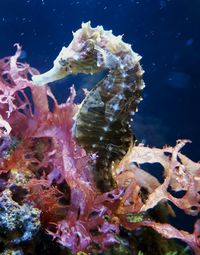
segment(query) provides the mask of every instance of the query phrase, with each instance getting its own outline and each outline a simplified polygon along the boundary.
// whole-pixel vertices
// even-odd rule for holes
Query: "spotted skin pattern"
[[[139,100],[141,97],[141,90],[136,88],[136,77],[132,79],[127,74],[127,78],[119,77],[123,74],[115,70],[109,72],[108,76],[98,83],[85,99],[76,117],[74,128],[74,134],[77,141],[89,152],[96,152],[98,157],[93,167],[94,173],[94,177],[98,187],[103,191],[111,190],[114,186],[114,182],[112,176],[112,163],[121,160],[127,152],[129,148],[135,141],[133,137],[130,123],[131,113],[136,111]]]
[[[99,189],[104,192],[111,190],[115,187],[112,174],[113,174],[112,167],[124,157],[131,145],[135,142],[130,123],[131,115],[137,111],[137,106],[142,99],[141,94],[144,84],[142,79],[143,71],[139,63],[141,57],[133,51],[130,45],[123,42],[121,36],[114,36],[111,31],[106,31],[100,26],[92,28],[89,23],[82,23],[82,28],[73,34],[74,38],[67,48],[64,47],[54,62],[54,67],[46,73],[33,77],[33,82],[38,85],[42,85],[44,81],[53,81],[64,77],[70,74],[84,73],[91,74],[103,71],[107,73],[103,79],[91,90],[82,103],[74,119],[73,134],[77,142],[88,152],[97,154],[96,160],[92,164],[93,171],[95,180]]]

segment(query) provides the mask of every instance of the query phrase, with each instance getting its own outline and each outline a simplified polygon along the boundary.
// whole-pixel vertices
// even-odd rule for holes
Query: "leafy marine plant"
[[[144,252],[139,245],[144,229],[151,228],[162,236],[167,239],[176,238],[183,240],[199,255],[200,249],[199,237],[200,231],[200,222],[196,221],[193,234],[176,229],[160,216],[156,217],[152,212],[160,206],[164,206],[166,215],[172,214],[172,208],[166,203],[169,201],[188,214],[196,216],[199,212],[200,164],[192,161],[180,153],[181,148],[190,141],[184,140],[177,141],[176,147],[165,147],[161,149],[145,147],[141,145],[136,145],[130,124],[131,116],[136,110],[141,98],[141,92],[144,86],[142,78],[143,71],[139,63],[140,56],[133,52],[130,45],[123,42],[121,37],[114,36],[111,31],[106,31],[101,27],[92,28],[89,23],[85,23],[74,35],[73,42],[66,48],[64,47],[54,62],[54,67],[46,73],[41,75],[34,69],[17,61],[22,49],[17,44],[17,51],[14,56],[2,59],[0,63],[0,121],[2,146],[1,153],[1,190],[10,189],[16,202],[20,204],[30,203],[40,210],[42,228],[58,242],[64,246],[69,248],[73,254],[80,252],[91,253],[103,251],[115,243],[121,250],[123,242],[121,238],[123,231],[129,231],[133,238],[130,244],[126,243],[134,253]],[[49,87],[44,84],[64,77],[69,74],[86,73],[95,73],[103,70],[107,71],[105,77],[86,96],[83,102],[79,106],[74,103],[76,93],[74,87],[70,88],[71,93],[65,104],[59,105]],[[164,180],[162,184],[153,176],[141,168],[144,163],[159,163],[163,168]],[[170,193],[169,189],[176,192],[185,190],[185,195],[178,199]],[[50,111],[48,100],[53,102],[53,107]],[[173,252],[170,245],[164,252]],[[17,141],[15,146],[11,146],[13,140]],[[28,77],[32,75],[32,82]],[[147,239],[142,239],[144,244]],[[155,244],[159,246],[159,241]]]

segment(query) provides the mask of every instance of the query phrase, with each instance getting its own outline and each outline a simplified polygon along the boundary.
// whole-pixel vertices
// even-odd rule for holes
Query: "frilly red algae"
[[[102,204],[94,203],[98,192],[90,175],[88,162],[91,161],[91,157],[81,148],[74,142],[71,133],[73,118],[77,108],[73,101],[75,94],[74,88],[71,88],[71,95],[65,104],[58,105],[50,90],[46,88],[38,88],[32,85],[32,82],[28,81],[26,74],[33,71],[26,65],[14,63],[13,59],[17,60],[20,50],[18,46],[17,55],[6,60],[6,72],[10,80],[11,86],[7,86],[7,90],[12,94],[12,102],[5,101],[1,111],[1,113],[7,123],[11,123],[12,130],[10,134],[19,137],[21,143],[3,166],[9,168],[15,164],[17,168],[23,171],[23,168],[30,168],[37,177],[36,171],[43,168],[43,174],[39,179],[35,179],[34,183],[30,181],[28,185],[30,194],[26,197],[32,201],[35,194],[31,194],[33,188],[38,182],[38,186],[45,187],[46,179],[48,176],[45,171],[49,172],[56,166],[66,186],[70,188],[70,204],[65,207],[68,209],[64,221],[57,223],[59,227],[68,225],[68,229],[77,229],[78,233],[70,231],[69,236],[73,235],[71,238],[72,251],[84,250],[96,237],[92,237],[90,233],[92,227],[98,223],[98,229],[102,224],[102,230],[99,234],[98,238],[104,240],[102,247],[106,244],[117,242],[114,235],[118,233],[118,226],[108,222],[101,216],[112,213]],[[31,151],[35,142],[40,143],[46,136],[51,144],[47,152],[45,148],[41,149],[41,160],[36,155],[37,151]],[[68,239],[63,238],[67,233],[67,227],[64,233],[60,232],[59,238],[63,245],[69,246]],[[24,91],[26,87],[31,88],[33,104],[32,108],[29,100]],[[54,108],[52,113],[48,109],[48,105],[47,96],[50,96],[54,102]],[[83,238],[87,232],[88,237],[88,242],[81,242],[78,246],[77,233],[79,238]],[[91,219],[90,224],[86,222],[94,211],[97,215]],[[60,203],[48,197],[50,205],[55,207],[54,202]],[[48,213],[44,207],[40,203],[39,207],[43,209],[42,214]],[[43,191],[40,195],[42,199],[47,199]],[[23,101],[17,92],[21,92],[24,96]],[[1,75],[2,79],[1,83],[5,85],[4,79]],[[52,189],[48,183],[46,188]],[[56,221],[57,215],[54,218],[51,222]],[[15,107],[10,108],[9,102]],[[22,87],[20,87],[20,81],[22,81]],[[9,114],[5,113],[9,108]],[[17,126],[18,122],[23,125]],[[11,75],[13,70],[15,75]],[[39,201],[35,201],[36,206]],[[15,86],[15,78],[17,83]],[[2,85],[2,92],[4,91]],[[113,229],[112,233],[109,232]],[[9,65],[11,61],[12,65]]]
[[[96,156],[88,153],[76,143],[72,136],[73,117],[77,112],[78,106],[74,104],[75,88],[71,87],[71,94],[66,103],[59,106],[49,87],[36,87],[28,79],[28,75],[37,72],[26,64],[16,62],[21,49],[18,45],[16,56],[0,60],[0,84],[1,98],[0,113],[2,117],[1,126],[1,136],[7,136],[20,142],[16,145],[5,158],[1,155],[1,166],[0,173],[9,173],[12,168],[21,172],[30,172],[28,179],[25,183],[15,183],[16,187],[26,190],[25,199],[18,201],[22,204],[28,201],[41,210],[42,225],[53,238],[64,246],[70,248],[74,255],[79,251],[90,252],[94,247],[104,251],[109,245],[120,243],[117,237],[120,233],[120,228],[123,227],[128,230],[136,230],[145,226],[153,229],[166,238],[178,238],[187,243],[194,251],[198,255],[200,251],[199,231],[200,225],[199,219],[194,226],[194,233],[178,230],[169,224],[160,222],[148,216],[147,210],[162,202],[170,201],[188,214],[195,215],[199,212],[200,170],[200,164],[192,161],[180,153],[180,149],[188,142],[184,140],[178,141],[176,147],[165,147],[161,149],[139,146],[131,147],[121,162],[114,165],[112,174],[117,186],[109,192],[102,192],[98,190],[91,174],[91,166]],[[156,178],[142,170],[142,163],[159,163],[163,166],[164,181],[161,185]],[[176,198],[169,193],[168,187],[175,191],[187,191],[183,198]],[[52,98],[54,105],[53,110],[49,111],[48,97]],[[5,189],[10,187],[9,176],[2,176],[6,181]],[[31,94],[32,103],[26,93],[27,88]],[[134,252],[139,252],[132,247]]]

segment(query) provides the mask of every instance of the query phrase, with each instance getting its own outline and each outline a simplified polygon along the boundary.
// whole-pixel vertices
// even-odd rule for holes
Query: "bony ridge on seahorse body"
[[[139,103],[142,99],[141,92],[144,87],[144,83],[142,78],[143,72],[139,62],[141,57],[132,50],[131,45],[123,42],[121,36],[114,36],[111,31],[105,31],[101,25],[94,28],[90,27],[90,22],[82,23],[82,28],[73,33],[73,40],[67,48],[63,47],[57,58],[55,59],[53,68],[44,74],[32,76],[33,82],[37,85],[42,85],[62,78],[70,74],[76,74],[80,73],[91,74],[106,70],[108,74],[91,90],[82,103],[78,112],[75,117],[73,129],[73,134],[77,142],[88,152],[96,152],[98,155],[96,162],[93,166],[94,177],[99,188],[103,191],[108,191],[114,187],[111,167],[125,155],[134,141],[130,123],[131,114],[135,112]]]

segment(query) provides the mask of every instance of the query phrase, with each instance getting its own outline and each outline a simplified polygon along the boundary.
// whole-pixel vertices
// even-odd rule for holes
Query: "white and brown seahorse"
[[[141,57],[132,50],[131,45],[123,42],[121,36],[114,36],[111,31],[105,31],[102,26],[92,28],[90,22],[82,24],[82,28],[73,33],[73,39],[67,48],[63,47],[57,58],[55,59],[53,68],[44,74],[32,76],[33,82],[37,85],[42,85],[62,78],[68,75],[82,73],[91,74],[103,71],[107,71],[105,77],[91,90],[82,103],[78,112],[76,115],[73,130],[73,134],[77,142],[88,152],[96,152],[98,155],[96,162],[93,166],[95,179],[98,187],[103,191],[107,191],[113,188],[114,184],[112,176],[112,165],[122,159],[134,141],[130,123],[131,116],[137,109],[138,104],[142,99],[141,92],[144,87],[144,83],[142,79],[143,71],[139,62]]]

